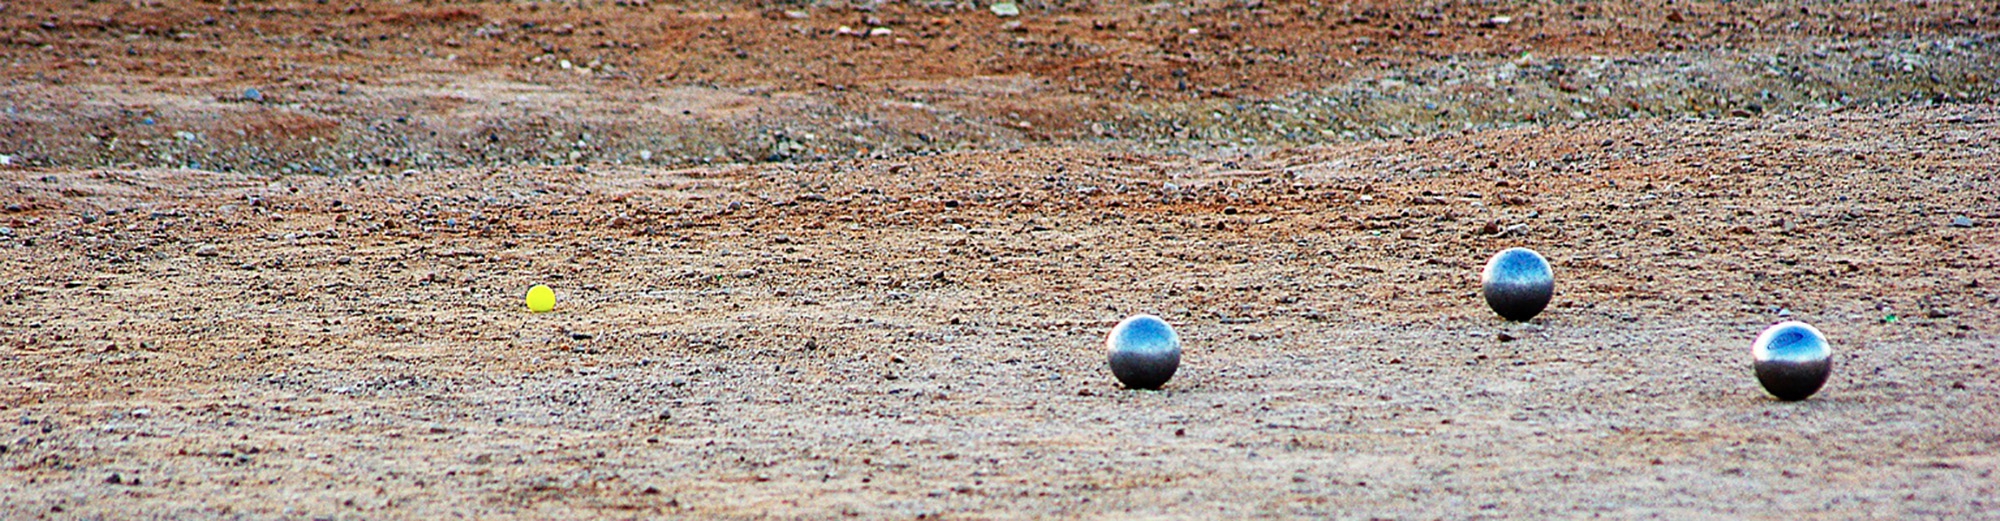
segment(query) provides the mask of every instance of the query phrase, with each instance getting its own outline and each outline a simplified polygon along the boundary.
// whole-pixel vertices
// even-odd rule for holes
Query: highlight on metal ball
[[[1109,364],[1114,375],[1122,384],[1131,389],[1157,389],[1170,380],[1177,370],[1181,353],[1181,342],[1171,326],[1157,316],[1141,314],[1124,319],[1109,333],[1106,346],[1109,353]]]
[[[1772,325],[1759,335],[1752,346],[1753,366],[1757,378],[1766,391],[1780,400],[1789,401],[1803,400],[1820,390],[1831,374],[1832,366],[1831,350],[1822,333],[1811,325],[1795,320]]]
[[[1482,274],[1482,292],[1487,303],[1500,316],[1513,321],[1528,321],[1545,309],[1552,297],[1554,286],[1552,274],[1548,263],[1541,255],[1529,249],[1516,247],[1501,251],[1489,260]]]

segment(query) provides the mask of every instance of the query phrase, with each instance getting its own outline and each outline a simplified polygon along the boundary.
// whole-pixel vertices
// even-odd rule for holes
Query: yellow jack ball
[[[537,313],[551,311],[555,305],[556,299],[553,290],[545,285],[538,284],[529,289],[525,297],[526,304],[530,311]]]

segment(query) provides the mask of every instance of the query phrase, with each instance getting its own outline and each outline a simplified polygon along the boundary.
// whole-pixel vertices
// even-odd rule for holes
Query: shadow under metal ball
[[[1158,389],[1175,374],[1180,360],[1181,342],[1168,324],[1158,317],[1142,314],[1125,319],[1112,330],[1107,339],[1110,366],[1115,377],[1129,389]]]
[[[1516,247],[1499,252],[1487,264],[1482,275],[1482,292],[1486,301],[1493,310],[1501,316],[1512,321],[1528,321],[1545,309],[1552,296],[1554,285],[1550,267],[1544,258],[1532,250]]]
[[[1832,367],[1831,350],[1822,333],[1811,325],[1796,321],[1788,321],[1771,326],[1758,336],[1752,348],[1755,374],[1765,390],[1780,400],[1793,401],[1806,399],[1822,387],[1830,375]]]

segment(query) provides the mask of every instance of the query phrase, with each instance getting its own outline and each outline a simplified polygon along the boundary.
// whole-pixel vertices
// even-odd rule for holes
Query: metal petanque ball
[[[1822,333],[1811,325],[1796,321],[1788,321],[1771,326],[1758,336],[1752,348],[1755,374],[1765,390],[1780,400],[1793,401],[1806,399],[1822,387],[1830,375],[1832,367],[1831,350]]]
[[[1181,343],[1171,326],[1158,317],[1142,314],[1125,319],[1112,330],[1107,339],[1110,366],[1115,377],[1129,389],[1158,389],[1175,374],[1180,360]]]
[[[1516,321],[1527,321],[1545,309],[1552,296],[1554,285],[1550,267],[1544,258],[1532,250],[1516,247],[1498,253],[1487,263],[1482,275],[1482,290],[1485,300],[1494,311],[1506,319]]]

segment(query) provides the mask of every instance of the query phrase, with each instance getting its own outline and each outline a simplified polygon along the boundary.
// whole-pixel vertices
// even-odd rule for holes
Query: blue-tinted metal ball
[[[1493,310],[1504,318],[1515,321],[1528,321],[1545,309],[1552,297],[1554,285],[1551,269],[1545,259],[1539,254],[1529,249],[1516,247],[1498,253],[1487,263],[1482,275],[1482,292],[1486,301]]]
[[[1125,319],[1111,331],[1107,339],[1110,366],[1115,377],[1129,389],[1157,389],[1166,383],[1177,371],[1181,352],[1181,342],[1171,326],[1156,316],[1141,314]]]
[[[1788,321],[1771,326],[1759,335],[1752,347],[1755,374],[1768,393],[1781,400],[1794,401],[1806,399],[1820,389],[1830,376],[1832,368],[1831,350],[1822,333],[1811,325],[1796,321]]]

